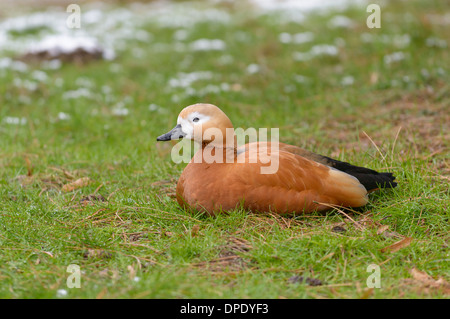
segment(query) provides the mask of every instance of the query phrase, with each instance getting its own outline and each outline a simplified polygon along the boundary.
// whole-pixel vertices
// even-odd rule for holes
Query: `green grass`
[[[65,64],[58,70],[46,70],[48,78],[39,84],[33,77],[34,65],[25,73],[0,69],[0,298],[56,298],[58,289],[68,290],[67,298],[273,298],[446,298],[449,292],[448,286],[421,281],[410,273],[414,267],[435,279],[449,280],[449,149],[450,61],[448,48],[426,46],[427,38],[445,39],[450,46],[448,26],[435,20],[449,11],[450,7],[440,0],[387,3],[382,9],[382,29],[367,29],[365,10],[350,9],[339,14],[349,16],[356,24],[352,29],[330,28],[326,23],[337,13],[313,14],[302,24],[286,23],[277,14],[256,16],[238,8],[222,6],[232,17],[229,23],[199,23],[189,28],[185,44],[200,38],[223,39],[227,46],[225,51],[179,52],[173,47],[175,28],[163,28],[150,21],[143,27],[154,36],[151,41],[130,41],[114,61],[97,61],[81,66]],[[395,173],[399,185],[396,189],[373,193],[367,206],[360,210],[284,217],[238,210],[212,218],[188,213],[180,208],[173,197],[176,180],[186,164],[174,164],[170,157],[171,143],[156,143],[156,137],[172,128],[180,109],[195,102],[213,103],[221,107],[237,127],[278,127],[282,141],[359,165]],[[183,88],[170,88],[166,83],[179,72],[211,71],[213,78],[195,81],[189,93]],[[293,60],[293,52],[307,52],[316,44],[341,44],[339,55],[318,57],[303,62]],[[277,37],[283,32],[293,33],[314,32],[314,41],[302,44],[282,44]],[[366,285],[369,264],[381,265],[381,288],[370,291]],[[81,289],[67,289],[67,268],[72,263],[81,267]],[[88,186],[69,192],[61,191],[64,185],[86,176],[92,181]],[[87,86],[92,96],[67,100],[64,92]],[[380,251],[405,237],[412,237],[412,244],[395,252]],[[401,51],[405,59],[386,65],[383,56]],[[409,34],[410,43],[400,48],[388,39]],[[229,90],[216,92],[201,91],[207,86],[228,83]],[[111,110],[121,103],[130,111],[127,116],[115,116]],[[30,90],[14,83],[15,79],[37,83],[37,90]],[[294,276],[317,279],[322,285],[295,282]],[[25,125],[8,124],[6,117],[25,118]],[[261,70],[253,75],[246,72],[249,64],[258,64]],[[156,51],[156,43],[165,43],[170,46],[167,52]],[[342,85],[342,78],[353,76],[353,85]],[[66,120],[57,119],[60,111],[71,116]],[[295,81],[297,75],[308,77],[305,83]],[[102,196],[102,200],[85,199],[93,194]],[[162,107],[153,111],[148,106],[153,103]],[[389,226],[387,233],[379,233],[383,225]],[[143,53],[138,56],[133,54],[137,48]]]

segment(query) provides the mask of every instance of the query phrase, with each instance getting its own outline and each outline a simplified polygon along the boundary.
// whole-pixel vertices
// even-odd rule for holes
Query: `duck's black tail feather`
[[[355,166],[346,162],[339,161],[331,158],[326,157],[329,165],[334,168],[344,172],[357,178],[362,185],[369,191],[372,191],[381,188],[393,188],[397,186],[397,182],[394,182],[395,178],[392,173],[386,172],[381,173],[374,170],[362,167]]]

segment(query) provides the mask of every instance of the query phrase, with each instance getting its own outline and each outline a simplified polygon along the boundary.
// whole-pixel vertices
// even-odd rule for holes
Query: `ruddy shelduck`
[[[303,213],[327,210],[334,206],[347,207],[360,207],[368,203],[368,193],[380,188],[391,188],[396,186],[392,173],[380,173],[371,169],[356,166],[308,151],[295,146],[276,142],[254,142],[238,147],[232,123],[225,113],[214,104],[195,104],[184,108],[178,116],[177,125],[169,132],[158,137],[156,141],[165,141],[190,138],[201,145],[179,178],[176,191],[178,203],[183,207],[193,210],[206,212],[211,215],[241,207],[250,211],[273,212],[280,214]],[[262,168],[270,166],[267,159],[277,161],[276,171],[263,173]]]

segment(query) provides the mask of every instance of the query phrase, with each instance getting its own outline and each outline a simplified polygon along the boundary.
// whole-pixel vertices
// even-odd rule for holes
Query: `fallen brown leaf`
[[[379,78],[379,74],[376,72],[372,72],[370,75],[370,82],[371,84],[375,84],[377,83]]]
[[[361,296],[360,299],[367,299],[373,294],[374,288],[369,288],[365,290]]]
[[[129,277],[132,281],[136,276],[136,271],[132,265],[128,265],[127,268],[127,269],[129,272]]]
[[[106,287],[98,293],[96,297],[96,299],[103,299],[106,294],[108,291]]]
[[[198,232],[199,234],[199,229],[200,229],[199,225],[194,225],[191,230],[191,236],[193,237],[197,236]]]
[[[450,283],[445,280],[444,278],[440,278],[436,280],[432,277],[423,271],[416,269],[418,268],[413,268],[409,271],[413,278],[414,279],[405,279],[405,283],[416,287],[421,291],[425,293],[429,293],[433,290],[438,290],[442,291],[446,295],[450,294]]]
[[[389,227],[389,225],[384,225],[380,226],[377,230],[377,235],[379,235],[386,231]]]
[[[412,237],[406,237],[401,240],[381,249],[381,253],[390,252],[392,253],[397,251],[410,245],[412,241]]]
[[[30,159],[26,156],[25,155],[24,159],[26,163],[27,167],[27,176],[29,177],[33,175],[33,165],[31,163]]]
[[[413,277],[415,279],[424,282],[431,280],[432,280],[432,277],[427,274],[426,273],[415,268],[412,268],[410,271],[410,273]]]
[[[65,192],[70,192],[77,189],[85,187],[89,185],[91,181],[88,177],[84,177],[79,179],[78,179],[75,181],[67,184],[62,187],[62,190]]]

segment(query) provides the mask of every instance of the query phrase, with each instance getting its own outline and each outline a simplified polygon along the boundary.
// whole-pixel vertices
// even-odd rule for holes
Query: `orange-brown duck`
[[[169,132],[158,137],[157,141],[165,141],[183,138],[193,140],[201,144],[201,147],[195,154],[180,176],[177,186],[177,200],[181,206],[195,210],[204,211],[212,215],[222,211],[232,210],[240,206],[251,211],[275,212],[281,214],[296,213],[305,213],[330,209],[330,206],[359,207],[368,203],[368,193],[379,188],[391,188],[396,186],[392,173],[382,173],[366,168],[356,166],[307,151],[295,146],[282,143],[266,142],[255,142],[238,147],[233,132],[233,125],[224,112],[212,104],[195,104],[184,108],[178,116],[177,125]],[[277,169],[269,173],[263,173],[263,168],[269,168],[268,158],[278,162],[273,166]]]

